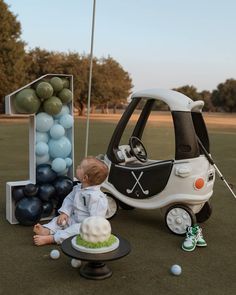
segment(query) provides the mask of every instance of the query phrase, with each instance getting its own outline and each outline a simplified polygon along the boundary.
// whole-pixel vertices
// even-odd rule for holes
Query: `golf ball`
[[[71,262],[71,266],[74,268],[79,268],[81,266],[82,262],[81,261],[76,259],[72,259]]]
[[[59,251],[54,249],[54,251],[53,249],[50,253],[50,257],[55,260],[56,258],[57,260],[60,256],[60,252]]]
[[[180,266],[176,264],[174,265],[172,265],[170,271],[171,269],[171,273],[176,276],[178,276],[182,273],[182,269],[181,266]]]

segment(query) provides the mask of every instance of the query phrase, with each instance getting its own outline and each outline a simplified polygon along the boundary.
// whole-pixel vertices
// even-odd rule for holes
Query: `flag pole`
[[[93,51],[94,37],[95,19],[96,1],[97,0],[93,0],[93,8],[92,27],[91,41],[90,56],[90,63],[89,74],[88,93],[87,111],[86,130],[85,149],[85,157],[89,156],[88,155],[88,150],[89,132],[90,114],[91,96],[91,91],[92,77],[93,59]]]

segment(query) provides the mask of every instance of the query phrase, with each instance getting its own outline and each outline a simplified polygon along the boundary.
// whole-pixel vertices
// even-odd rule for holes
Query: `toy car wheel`
[[[201,223],[207,220],[211,216],[212,212],[212,204],[211,206],[210,202],[206,202],[202,208],[196,215],[197,222]]]
[[[110,219],[114,217],[117,212],[119,208],[119,204],[117,199],[112,195],[108,193],[105,193],[107,197],[108,201],[108,209],[105,217],[106,219]]]
[[[179,235],[184,235],[186,232],[187,227],[190,226],[194,225],[196,222],[196,217],[192,210],[186,206],[182,205],[174,205],[167,210],[165,217],[165,221],[168,228],[172,233]]]

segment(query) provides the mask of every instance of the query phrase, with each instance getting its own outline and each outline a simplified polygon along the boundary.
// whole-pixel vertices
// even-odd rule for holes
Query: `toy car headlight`
[[[197,178],[194,183],[194,188],[197,190],[199,190],[203,188],[205,184],[205,182],[203,178]]]

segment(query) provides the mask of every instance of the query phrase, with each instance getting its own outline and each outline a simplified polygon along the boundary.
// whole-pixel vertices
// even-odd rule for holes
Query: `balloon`
[[[23,225],[33,225],[37,223],[40,220],[43,209],[42,203],[40,199],[36,197],[31,197],[33,198],[24,198],[17,202],[15,210],[15,216],[19,223]]]
[[[48,154],[49,150],[49,148],[47,144],[48,143],[42,142],[38,142],[36,145],[36,155],[39,156],[43,156],[47,154]]]
[[[73,117],[69,114],[64,114],[60,119],[60,121],[59,121],[62,126],[67,129],[71,128],[73,125]]]
[[[58,97],[61,99],[62,103],[66,104],[72,101],[72,91],[66,88],[63,89],[59,92]]]
[[[36,143],[41,142],[45,142],[46,144],[49,140],[49,137],[47,133],[45,132],[36,132]]]
[[[65,131],[64,127],[59,124],[54,124],[51,128],[50,130],[50,134],[53,139],[58,139],[62,137],[63,135],[64,137]]]
[[[36,115],[36,130],[40,132],[46,132],[50,130],[50,129],[53,125],[54,124],[53,117],[48,114],[44,112],[41,112]]]
[[[41,104],[40,100],[37,96],[34,89],[27,88],[22,90],[16,94],[14,102],[15,108],[17,113],[25,113],[29,114],[31,113],[35,113],[38,111]]]
[[[72,191],[73,187],[73,182],[69,177],[65,176],[59,176],[61,177],[57,177],[57,178],[53,183],[54,186],[56,190],[56,197],[60,199],[63,199],[65,197]]]
[[[51,97],[53,94],[53,88],[49,83],[45,82],[42,82],[38,84],[36,88],[36,92],[39,97],[43,99],[47,99]]]
[[[27,184],[23,189],[23,191],[26,197],[32,197],[37,195],[38,190],[38,186],[34,184],[30,183],[31,184]]]
[[[19,186],[17,187],[13,187],[12,192],[12,197],[15,202],[17,202],[25,197],[24,190],[23,191],[24,187],[23,186]]]
[[[48,144],[49,146],[49,153],[52,158],[65,158],[69,156],[71,152],[72,148],[71,143],[67,137],[64,136],[56,140],[55,139],[51,139]]]
[[[36,172],[36,180],[37,184],[40,184],[51,183],[55,180],[57,176],[56,172],[55,172],[51,169],[51,165],[49,164],[42,164],[38,166],[37,165]]]
[[[59,113],[56,115],[54,115],[54,118],[58,119],[59,118],[63,115],[65,114],[69,114],[70,112],[70,110],[68,106],[67,105],[63,105],[61,110],[60,113]]]
[[[72,164],[73,163],[71,158],[67,157],[66,159],[65,157],[66,167],[70,167]]]
[[[48,153],[42,156],[37,156],[36,154],[36,164],[38,165],[43,164],[47,164],[49,161],[50,157]]]
[[[53,211],[54,207],[53,208],[53,203],[51,202],[46,202],[44,203],[43,204],[43,211],[41,217],[47,217],[51,215]]]
[[[61,78],[61,79],[63,83],[63,87],[65,88],[69,88],[70,87],[70,83],[68,79],[66,78]]]
[[[62,171],[57,173],[58,176],[66,176],[68,172],[68,168],[67,168]]]
[[[64,159],[60,158],[55,158],[52,162],[52,168],[55,172],[59,173],[64,171],[66,168],[66,161]]]
[[[63,82],[61,78],[57,77],[54,77],[50,79],[50,83],[52,86],[55,92],[61,91],[63,88]]]
[[[60,112],[62,108],[62,104],[61,100],[57,97],[55,96],[53,96],[48,99],[44,101],[43,106],[45,112],[50,115],[55,115],[59,113],[60,113]]]
[[[55,187],[51,184],[47,183],[43,184],[42,183],[39,187],[38,193],[37,195],[43,202],[47,202],[51,200],[54,196],[55,198],[56,191]]]

